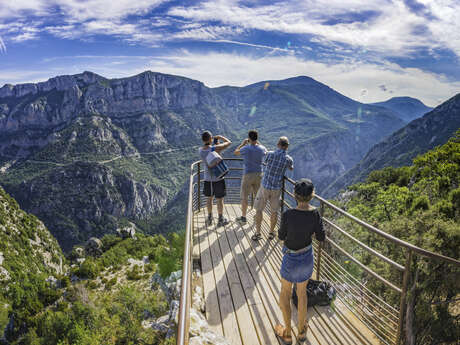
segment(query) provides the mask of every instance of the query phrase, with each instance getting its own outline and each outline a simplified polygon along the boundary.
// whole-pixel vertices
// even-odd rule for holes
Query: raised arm
[[[240,152],[241,148],[248,144],[249,140],[247,139],[248,138],[244,139],[242,143],[235,149],[234,154],[238,156],[242,153]]]
[[[227,138],[223,136],[219,135],[217,135],[214,137],[224,142],[215,146],[215,151],[219,153],[224,150],[230,146],[232,142]]]

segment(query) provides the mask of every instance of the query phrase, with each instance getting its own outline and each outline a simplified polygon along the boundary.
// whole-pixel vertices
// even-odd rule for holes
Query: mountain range
[[[36,84],[5,85],[0,90],[0,183],[26,211],[37,215],[47,226],[65,251],[91,237],[111,233],[128,220],[134,222],[142,232],[151,233],[171,230],[171,223],[176,229],[183,224],[176,221],[183,216],[169,210],[183,210],[185,183],[190,163],[198,159],[197,148],[200,144],[200,134],[205,129],[227,136],[236,144],[245,137],[248,129],[258,128],[262,143],[272,150],[279,136],[287,134],[291,143],[289,151],[295,161],[294,178],[309,176],[320,193],[341,174],[355,166],[371,147],[404,125],[400,115],[385,107],[359,103],[308,77],[297,77],[276,81],[266,81],[242,87],[209,88],[200,82],[186,78],[147,71],[130,78],[108,79],[91,72],[56,77]]]
[[[372,170],[379,170],[388,166],[395,167],[406,166],[410,165],[415,157],[428,151],[437,146],[442,145],[448,141],[460,127],[460,93],[440,105],[420,118],[416,119],[372,147],[369,151],[359,163],[340,177],[324,190],[323,196],[332,197],[336,195],[338,191],[348,186],[364,180]]]
[[[389,109],[396,113],[404,122],[409,122],[424,115],[426,113],[434,109],[423,104],[420,100],[410,97],[394,97],[384,102],[371,103],[371,104]]]

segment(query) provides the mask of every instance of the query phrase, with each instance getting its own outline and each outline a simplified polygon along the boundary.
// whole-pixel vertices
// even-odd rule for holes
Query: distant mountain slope
[[[179,227],[176,219],[184,220],[180,194],[188,175],[190,163],[198,159],[197,148],[201,143],[200,134],[205,129],[230,137],[235,147],[251,128],[259,129],[261,141],[273,150],[280,135],[287,135],[291,142],[290,151],[296,161],[294,177],[307,176],[313,179],[319,192],[332,182],[334,178],[356,164],[373,144],[405,124],[391,110],[357,102],[308,77],[299,77],[278,81],[267,81],[243,87],[208,88],[201,82],[182,77],[148,71],[128,78],[108,79],[90,72],[56,77],[36,84],[6,85],[0,88],[0,184],[15,197],[23,208],[42,219],[65,251],[91,237],[115,232],[124,218],[134,222],[147,233],[156,233]],[[232,148],[224,154],[232,156]]]
[[[256,83],[243,88],[227,87],[215,89],[228,108],[234,111],[235,115],[245,128],[257,128],[261,134],[261,141],[273,149],[279,136],[287,135],[291,143],[289,150],[295,161],[294,178],[309,176],[314,181],[318,191],[322,190],[339,175],[356,164],[372,145],[405,124],[390,110],[360,103],[342,95],[331,88],[309,77],[301,76],[282,80],[273,80]]]
[[[393,111],[398,114],[400,118],[406,122],[410,122],[411,121],[422,116],[433,109],[433,108],[427,106],[417,99],[409,97],[395,97],[383,102],[372,103],[372,105],[384,107]]]
[[[328,197],[335,196],[338,191],[348,186],[364,180],[371,171],[381,169],[388,166],[397,167],[406,165],[410,165],[413,158],[439,145],[445,144],[460,126],[460,93],[453,97],[422,117],[413,121],[373,147],[358,164],[341,176],[325,190],[324,195]]]

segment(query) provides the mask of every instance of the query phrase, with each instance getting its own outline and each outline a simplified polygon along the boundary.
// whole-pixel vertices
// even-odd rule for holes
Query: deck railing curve
[[[322,217],[329,234],[335,235],[326,237],[326,241],[321,244],[314,240],[313,245],[315,252],[315,269],[316,279],[328,280],[336,287],[338,299],[342,306],[350,311],[379,338],[383,344],[402,344],[402,334],[408,287],[411,270],[412,258],[416,255],[432,260],[441,260],[459,269],[460,261],[455,259],[425,250],[393,236],[348,213],[320,196],[316,195],[315,200],[319,206]],[[185,240],[182,273],[182,279],[176,345],[187,345],[189,341],[189,330],[192,284],[193,215],[204,206],[205,200],[201,197],[202,173],[200,160],[192,164],[190,168]],[[345,218],[373,234],[405,251],[405,263],[401,264],[386,256],[358,239],[340,225],[336,220],[326,214],[333,214]],[[398,282],[390,281],[357,259],[349,249],[343,247],[334,240],[334,236],[341,236],[383,263],[387,264],[402,275]],[[346,258],[364,272],[372,277],[399,296],[399,303],[393,305],[370,289],[359,279],[348,271],[337,258],[339,255]],[[230,167],[230,172],[225,178],[228,182],[226,202],[239,203],[239,186],[243,169],[241,164],[242,158],[225,158]],[[281,198],[281,211],[286,208],[296,207],[293,192],[294,180],[285,176],[283,183]],[[265,212],[270,212],[268,206]]]

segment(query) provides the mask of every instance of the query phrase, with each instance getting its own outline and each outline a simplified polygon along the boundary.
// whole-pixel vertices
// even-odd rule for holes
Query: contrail
[[[6,44],[5,46],[4,42],[0,36],[0,52],[5,52],[5,54],[7,50],[6,48]]]

